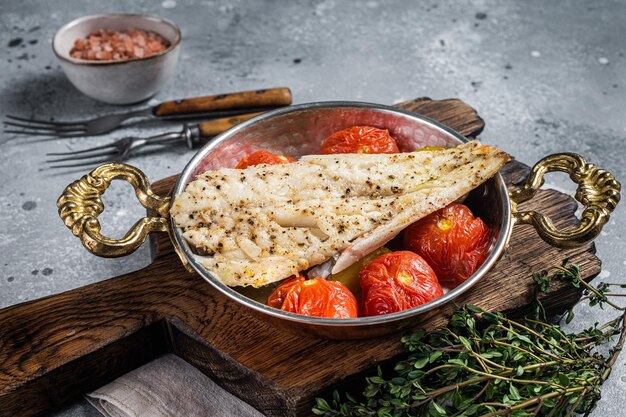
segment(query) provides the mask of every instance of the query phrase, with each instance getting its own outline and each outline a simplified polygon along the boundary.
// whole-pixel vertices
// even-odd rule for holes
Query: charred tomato
[[[411,225],[404,232],[403,242],[405,249],[416,253],[424,258],[433,269],[442,284],[454,287],[460,284],[473,274],[484,261],[493,238],[488,227],[479,217],[475,217],[468,207],[459,203],[453,203],[435,212]]]
[[[253,166],[263,164],[283,164],[293,162],[295,162],[295,159],[290,157],[276,154],[266,151],[261,150],[252,153],[243,157],[239,162],[235,168],[240,169],[244,169]]]
[[[387,314],[412,308],[428,302],[443,295],[442,289],[433,270],[423,258],[411,251],[396,251],[379,257],[362,267],[359,273],[360,283],[362,289],[360,311],[362,316],[373,316]]]
[[[399,151],[396,141],[390,135],[388,131],[369,126],[353,126],[353,127],[336,132],[327,138],[323,143],[321,149],[322,154],[364,153],[370,154],[387,153],[398,153]]]
[[[356,318],[358,314],[358,304],[356,299],[346,286],[336,281],[328,281],[322,278],[317,278],[306,280],[302,275],[288,279],[276,288],[268,298],[266,304],[271,307],[294,313],[317,317],[334,318]]]

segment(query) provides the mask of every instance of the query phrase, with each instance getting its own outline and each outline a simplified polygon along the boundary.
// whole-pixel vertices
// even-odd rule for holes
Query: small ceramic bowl
[[[162,18],[136,14],[106,14],[81,17],[65,25],[57,31],[53,38],[52,47],[65,73],[74,86],[83,93],[97,100],[112,104],[130,104],[144,100],[154,95],[174,72],[180,51],[181,32],[177,25],[170,21]],[[149,57],[119,61],[95,61],[72,58],[70,53],[75,41],[99,29],[108,29],[117,31],[133,29],[134,28],[157,33],[170,43],[169,47],[163,52]]]

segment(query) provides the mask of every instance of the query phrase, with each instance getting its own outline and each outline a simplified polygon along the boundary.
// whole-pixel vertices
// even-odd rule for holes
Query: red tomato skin
[[[268,151],[261,150],[252,153],[243,157],[235,167],[237,169],[244,169],[253,166],[263,164],[281,164],[288,163],[297,161],[294,158],[286,156],[275,154]]]
[[[266,304],[271,307],[281,309],[286,297],[289,292],[293,287],[302,283],[305,279],[302,275],[298,275],[286,279],[269,295]]]
[[[405,249],[412,251],[423,257],[436,273],[441,283],[454,287],[462,283],[474,273],[486,259],[488,250],[493,238],[489,228],[479,217],[475,217],[467,206],[459,203],[453,203],[410,225],[404,232],[403,241]]]
[[[339,282],[326,280],[322,278],[317,278],[306,280],[301,275],[287,280],[283,283],[268,297],[267,305],[286,311],[315,317],[336,318],[344,319],[358,317],[358,304],[356,299],[349,289]]]
[[[366,126],[353,126],[353,127],[336,132],[328,137],[321,146],[321,154],[363,153],[373,154],[384,153],[398,153],[399,151],[396,141],[390,136],[388,130],[379,129],[374,127]]]
[[[371,316],[387,314],[412,308],[429,302],[443,295],[442,289],[433,270],[421,256],[409,251],[396,251],[379,257],[362,267],[359,273],[360,284],[362,289],[360,310],[361,316]]]

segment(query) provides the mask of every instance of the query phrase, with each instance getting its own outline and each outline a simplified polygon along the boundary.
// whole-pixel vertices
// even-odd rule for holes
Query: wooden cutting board
[[[153,359],[164,352],[173,352],[195,366],[226,389],[269,416],[301,416],[310,414],[313,398],[384,361],[392,359],[403,352],[397,334],[361,341],[331,341],[296,336],[276,329],[248,314],[244,308],[228,300],[197,275],[187,272],[182,266],[166,236],[159,236],[151,241],[154,259],[151,265],[141,270],[74,290],[0,310],[0,416],[31,416],[59,406]],[[459,304],[470,303],[492,311],[522,311],[536,295],[530,279],[531,273],[553,266],[566,257],[580,265],[586,280],[600,273],[600,264],[592,244],[577,249],[561,250],[552,248],[541,240],[530,226],[515,226],[508,251],[493,270],[471,290],[456,300]],[[483,121],[471,107],[458,100],[433,101],[429,99],[416,99],[397,106],[434,118],[467,136],[476,136],[484,127]],[[558,226],[570,225],[575,222],[576,201],[555,190],[543,190],[534,200],[519,207],[548,213]],[[552,313],[562,311],[578,299],[579,294],[571,288],[553,285],[543,302]],[[529,167],[513,161],[501,171],[508,185],[512,188],[522,180]],[[425,317],[419,325],[427,329],[444,324],[451,307],[434,317]],[[176,178],[171,177],[153,184],[153,189],[162,195],[170,192]]]

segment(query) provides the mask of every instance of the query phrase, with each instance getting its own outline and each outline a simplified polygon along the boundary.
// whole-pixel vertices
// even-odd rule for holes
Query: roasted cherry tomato
[[[302,275],[298,275],[285,279],[268,297],[266,303],[269,306],[274,308],[281,309],[287,295],[291,289],[295,286],[300,284],[306,280]]]
[[[460,284],[473,274],[484,261],[489,247],[492,241],[492,236],[488,227],[480,218],[474,216],[467,206],[457,203],[452,203],[446,207],[431,214],[408,227],[404,232],[404,248],[418,254],[424,258],[434,270],[442,284],[454,287]]]
[[[371,154],[386,153],[398,153],[399,150],[395,140],[390,136],[388,130],[384,130],[368,126],[353,126],[353,127],[336,132],[327,138],[322,145],[321,150],[321,154],[363,153]]]
[[[328,279],[332,281],[337,281],[343,284],[357,297],[359,297],[360,293],[359,272],[362,266],[370,262],[381,255],[392,252],[391,250],[383,246],[383,247],[377,249],[349,267],[335,274],[332,274]]]
[[[371,316],[387,314],[412,308],[428,302],[443,295],[442,289],[433,270],[423,258],[413,252],[405,251],[398,251],[380,256],[361,268],[359,274],[362,291],[361,298],[361,316]]]
[[[276,154],[266,151],[261,150],[245,156],[241,159],[235,168],[239,169],[243,169],[247,168],[251,166],[262,164],[282,164],[286,163],[295,162],[295,159],[290,157]]]
[[[306,280],[303,276],[299,276],[287,279],[268,297],[266,305],[286,311],[310,316],[332,318],[356,318],[358,314],[358,307],[357,300],[347,287],[339,282],[326,280],[322,278],[317,278]]]

